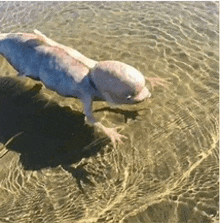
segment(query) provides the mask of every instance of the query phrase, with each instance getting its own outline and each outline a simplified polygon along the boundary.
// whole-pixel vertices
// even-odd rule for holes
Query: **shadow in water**
[[[103,108],[94,110],[93,112],[99,112],[106,111],[113,112],[118,114],[122,114],[123,115],[125,119],[125,123],[127,123],[128,119],[135,120],[136,120],[139,115],[139,112],[143,110],[147,110],[145,109],[132,110],[124,110],[119,108],[115,108],[105,107]]]
[[[8,149],[21,153],[20,159],[25,169],[30,170],[38,170],[42,168],[55,167],[59,165],[66,166],[81,160],[84,157],[89,157],[94,155],[102,148],[103,144],[98,145],[95,149],[87,150],[82,149],[96,139],[93,135],[94,129],[84,124],[84,116],[81,112],[73,111],[68,107],[61,107],[55,103],[49,103],[49,106],[45,108],[45,105],[48,101],[40,99],[41,95],[39,92],[41,89],[42,85],[37,83],[32,89],[26,87],[25,80],[16,77],[14,78],[4,77],[0,79],[0,141],[5,144],[10,138],[19,133],[23,132],[12,141],[8,147]]]

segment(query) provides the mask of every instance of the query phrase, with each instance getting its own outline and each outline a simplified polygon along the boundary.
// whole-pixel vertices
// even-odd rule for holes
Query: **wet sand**
[[[94,132],[93,128],[85,125],[80,100],[62,97],[44,87],[40,82],[16,76],[16,71],[0,56],[0,222],[25,222],[63,223],[116,222],[131,223],[142,222],[147,223],[156,222],[167,223],[184,223],[219,222],[219,118],[219,19],[218,2],[67,2],[0,2],[0,32],[32,32],[37,29],[56,41],[74,48],[94,60],[118,60],[129,64],[137,68],[147,77],[155,77],[168,78],[170,83],[168,89],[160,87],[154,89],[152,99],[136,105],[124,105],[119,108],[111,108],[106,102],[94,102],[94,115],[106,125],[124,127],[123,133],[128,137],[124,145],[113,149],[108,139]]]

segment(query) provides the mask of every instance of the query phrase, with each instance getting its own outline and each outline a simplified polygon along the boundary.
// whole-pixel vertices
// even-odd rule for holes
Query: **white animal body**
[[[27,33],[18,33],[0,34],[0,52],[19,73],[20,76],[26,76],[41,80],[45,86],[63,96],[76,97],[80,99],[84,105],[84,111],[87,121],[102,130],[111,140],[114,148],[118,142],[122,144],[122,139],[127,138],[117,132],[118,128],[110,128],[106,127],[100,122],[96,121],[92,113],[92,102],[97,99],[119,104],[132,104],[140,102],[152,95],[145,85],[145,78],[138,70],[131,66],[121,62],[115,61],[103,61],[97,62],[86,57],[77,51],[71,48],[58,43],[47,37],[37,30],[34,30],[35,34]],[[152,82],[163,85],[163,81],[152,78]]]

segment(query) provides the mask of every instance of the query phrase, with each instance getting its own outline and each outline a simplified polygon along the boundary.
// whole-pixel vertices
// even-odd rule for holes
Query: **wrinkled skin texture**
[[[95,99],[107,101],[118,104],[132,104],[140,102],[152,95],[145,85],[145,78],[138,70],[126,64],[116,61],[105,61],[97,62],[86,57],[77,51],[71,48],[58,43],[48,38],[37,30],[34,30],[35,34],[24,33],[10,34],[0,34],[0,52],[22,76],[28,76],[42,81],[46,87],[57,92],[59,94],[65,96],[76,97],[80,99],[84,105],[84,112],[88,123],[93,125],[109,137],[114,147],[119,143],[123,143],[122,139],[128,138],[116,132],[120,128],[110,128],[106,127],[100,122],[96,121],[92,113],[92,103]],[[160,85],[165,86],[165,80],[158,78],[147,78],[153,87]]]

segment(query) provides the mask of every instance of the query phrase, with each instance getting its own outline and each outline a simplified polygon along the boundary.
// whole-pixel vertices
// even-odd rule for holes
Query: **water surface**
[[[128,137],[123,146],[113,149],[109,141],[98,134],[94,135],[94,129],[85,125],[81,104],[77,99],[65,98],[47,89],[39,82],[26,78],[18,78],[15,71],[1,56],[0,64],[0,222],[60,222],[64,223],[75,222],[121,222],[125,223],[142,222],[146,223],[157,222],[167,223],[180,222],[218,222],[219,218],[218,206],[219,198],[218,186],[219,172],[218,132],[219,46],[219,2],[0,2],[0,32],[32,32],[37,29],[56,41],[72,47],[94,60],[118,60],[129,64],[137,68],[147,77],[155,77],[168,78],[170,83],[168,88],[158,87],[154,89],[152,99],[137,105],[124,105],[119,108],[112,108],[105,102],[94,102],[95,117],[107,125],[124,127],[122,133]]]

